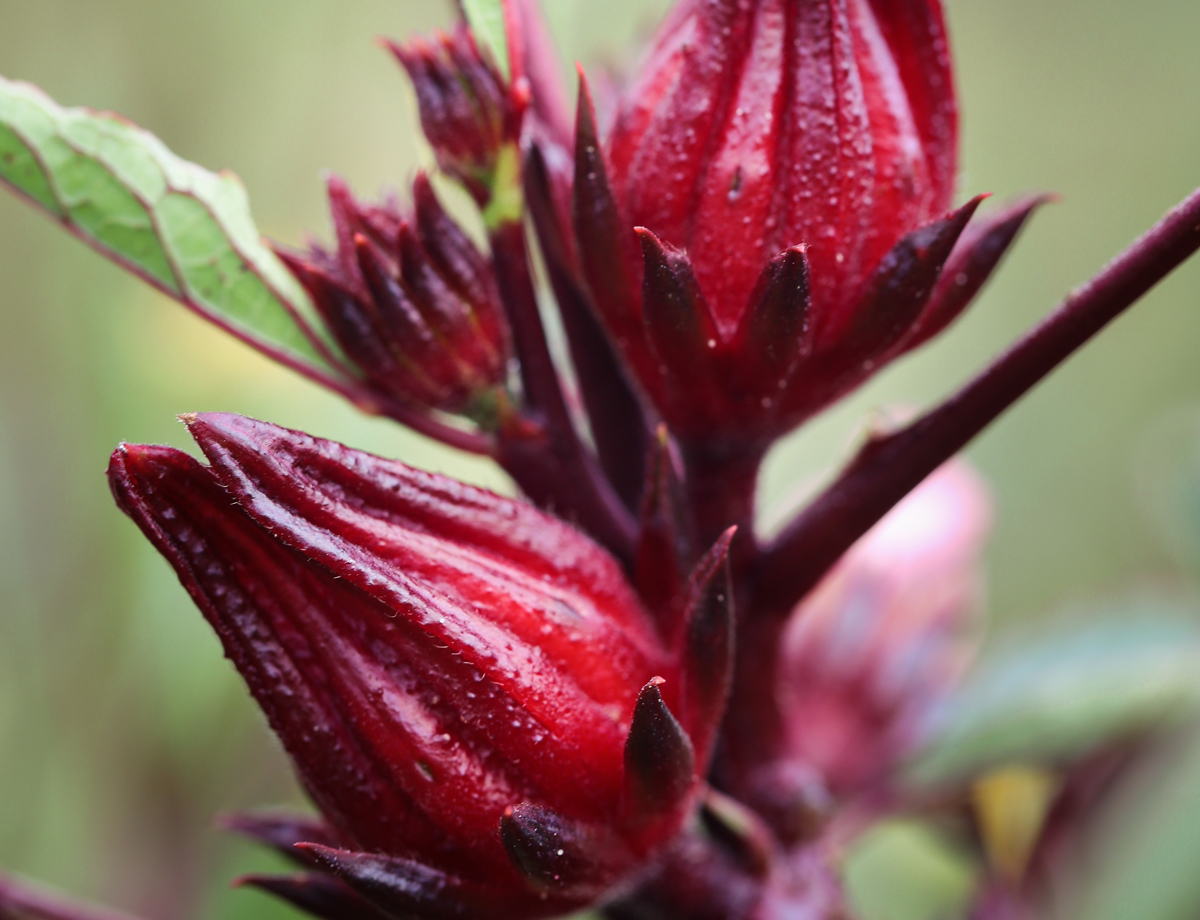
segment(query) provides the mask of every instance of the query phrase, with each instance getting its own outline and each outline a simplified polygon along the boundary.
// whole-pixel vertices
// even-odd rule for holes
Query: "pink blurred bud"
[[[944,466],[904,500],[853,547],[793,614],[783,645],[783,709],[789,713],[788,746],[795,759],[818,770],[833,793],[844,796],[882,780],[915,740],[920,718],[956,682],[975,649],[980,624],[982,591],[982,550],[990,525],[990,500],[985,486],[965,464],[956,461]]]

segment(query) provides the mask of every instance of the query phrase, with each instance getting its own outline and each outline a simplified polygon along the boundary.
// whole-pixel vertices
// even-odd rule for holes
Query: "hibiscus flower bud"
[[[938,0],[793,0],[684,0],[672,11],[623,97],[606,140],[599,134],[585,83],[577,126],[574,212],[581,266],[596,304],[637,378],[678,436],[768,442],[848,391],[887,361],[943,329],[965,306],[997,263],[1036,201],[984,222],[983,233],[963,234],[980,199],[950,211],[957,165],[957,114],[943,18]],[[950,260],[957,285],[938,285]]]
[[[413,185],[414,213],[405,216],[391,200],[378,205],[360,205],[340,178],[332,177],[328,184],[337,244],[333,251],[314,244],[305,256],[281,251],[281,257],[306,288],[329,329],[373,389],[384,398],[467,416],[490,429],[506,401],[505,387],[511,350],[509,331],[489,261],[442,208],[427,178],[419,174]]]
[[[788,715],[788,747],[795,761],[815,770],[835,795],[849,795],[884,779],[919,740],[921,728],[930,711],[956,683],[972,655],[979,636],[983,545],[988,529],[991,508],[984,486],[966,465],[955,461],[934,474],[850,549],[840,563],[795,611],[783,642],[782,695]]]
[[[528,80],[510,85],[480,48],[470,30],[462,24],[450,34],[440,33],[431,40],[416,38],[404,44],[389,43],[389,47],[410,76],[416,95],[423,130],[435,154],[439,167],[462,184],[482,208],[486,208],[497,193],[504,194],[508,189],[498,189],[498,183],[508,185],[516,177],[519,160],[516,147],[529,97]]]
[[[359,915],[364,901],[392,916],[483,915],[504,918],[562,913],[600,897],[675,835],[696,800],[728,684],[732,622],[722,562],[729,538],[707,557],[694,581],[683,638],[667,642],[612,558],[579,531],[527,505],[304,435],[236,416],[204,415],[184,419],[211,465],[207,466],[172,448],[122,445],[113,456],[109,477],[118,502],[166,557],[216,632],[288,751],[329,827],[284,820],[234,822],[237,828],[275,846],[298,844],[305,876],[251,880],[319,914]]]

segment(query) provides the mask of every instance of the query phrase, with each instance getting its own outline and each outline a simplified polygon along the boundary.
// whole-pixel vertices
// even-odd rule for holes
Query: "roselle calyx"
[[[170,562],[216,632],[292,758],[329,828],[316,839],[301,824],[240,825],[274,845],[296,833],[306,863],[333,881],[258,880],[299,903],[344,889],[394,915],[421,914],[441,904],[505,918],[559,913],[604,896],[676,833],[696,800],[729,683],[732,613],[722,577],[726,538],[694,578],[678,641],[669,641],[609,555],[573,528],[527,505],[285,429],[235,416],[203,415],[184,419],[211,466],[170,448],[123,445],[113,456],[109,477],[118,502]]]
[[[383,399],[468,417],[485,428],[495,428],[509,401],[506,389],[511,349],[511,339],[489,260],[443,209],[426,175],[419,174],[413,184],[413,212],[404,214],[393,199],[369,206],[356,201],[346,184],[336,176],[329,178],[328,190],[337,246],[331,250],[314,243],[307,253],[278,252],[309,293],[320,315],[372,390]]]
[[[957,110],[941,8],[936,2],[733,0],[685,0],[672,11],[624,95],[606,137],[599,130],[585,81],[581,94],[576,135],[573,215],[579,265],[595,304],[635,377],[675,434],[685,440],[767,443],[858,385],[886,362],[928,340],[959,315],[996,265],[1038,199],[1027,200],[965,231],[981,199],[951,208],[957,160]]]

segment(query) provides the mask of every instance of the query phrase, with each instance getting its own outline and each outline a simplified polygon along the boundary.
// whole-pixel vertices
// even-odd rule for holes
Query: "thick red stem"
[[[1069,356],[1200,247],[1200,189],[1171,211],[1151,230],[958,393],[908,427],[869,442],[841,475],[767,548],[761,560],[755,594],[755,610],[783,617],[810,591],[850,546],[925,478],[958,451]]]
[[[682,450],[686,474],[685,483],[687,502],[691,517],[693,553],[704,553],[728,528],[736,526],[739,530],[731,549],[731,564],[735,578],[747,571],[753,560],[756,548],[754,541],[754,518],[757,478],[765,450],[757,445],[748,445],[714,447],[705,444],[683,443]]]

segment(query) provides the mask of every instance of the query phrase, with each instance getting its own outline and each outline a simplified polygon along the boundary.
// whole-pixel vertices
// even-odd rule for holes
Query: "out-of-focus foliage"
[[[1064,914],[1074,920],[1121,920],[1135,916],[1162,920],[1190,920],[1200,914],[1200,875],[1197,871],[1197,829],[1200,825],[1200,736],[1194,732],[1165,749],[1135,777],[1125,784],[1120,797],[1095,824],[1093,850],[1078,869]]]
[[[1098,609],[1089,612],[1099,622],[1075,621],[1047,636],[1024,636],[1005,652],[980,665],[937,715],[929,744],[912,767],[912,780],[924,784],[963,780],[1008,763],[1059,765],[1072,762],[1105,742],[1130,738],[1185,722],[1200,708],[1200,620],[1195,609],[1183,609],[1170,619],[1152,603],[1148,612],[1131,603],[1113,611]]]
[[[466,18],[475,36],[483,42],[489,50],[494,61],[505,76],[509,75],[509,53],[504,21],[503,7],[498,0],[463,0],[462,7]]]
[[[855,897],[855,907],[872,920],[926,920],[958,916],[969,903],[976,876],[975,867],[928,828],[915,822],[889,821],[874,828],[861,840],[846,864],[846,877]]]
[[[119,439],[187,443],[174,414],[216,408],[266,418],[496,487],[508,486],[489,465],[447,452],[386,422],[363,418],[342,401],[270,363],[119,272],[11,197],[0,196],[0,863],[73,891],[164,919],[280,917],[286,909],[258,894],[225,889],[234,874],[273,866],[269,859],[208,829],[218,809],[300,800],[281,756],[211,634],[166,567],[112,506],[101,477],[107,455]],[[921,404],[951,389],[1200,182],[1200,6],[1192,0],[1150,0],[1142,4],[947,1],[965,113],[963,194],[1053,189],[1064,199],[1037,217],[979,305],[944,340],[894,368],[775,452],[762,489],[770,503],[835,462],[868,410],[881,403]],[[429,164],[406,81],[371,39],[448,25],[452,5],[414,0],[100,0],[0,0],[0,74],[37,83],[65,104],[118,110],[156,133],[184,158],[242,175],[262,229],[293,244],[309,229],[328,235],[319,170],[335,168],[367,195],[384,183],[403,188],[417,164]],[[1196,415],[1167,409],[1200,402],[1200,264],[1185,267],[1005,418],[970,453],[996,490],[999,514],[989,562],[996,629],[1149,582],[1178,586],[1200,560]],[[1183,743],[1131,784],[1097,833],[1096,888],[1077,887],[1081,917],[1183,918],[1194,915],[1200,761]],[[888,825],[864,841],[849,860],[851,879],[867,918],[944,918],[964,899],[972,867],[927,828]],[[564,58],[620,68],[667,0],[545,0]]]
[[[1193,577],[1200,579],[1200,406],[1193,404],[1163,414],[1140,443],[1136,466],[1138,494],[1147,517],[1164,546],[1180,566]]]

